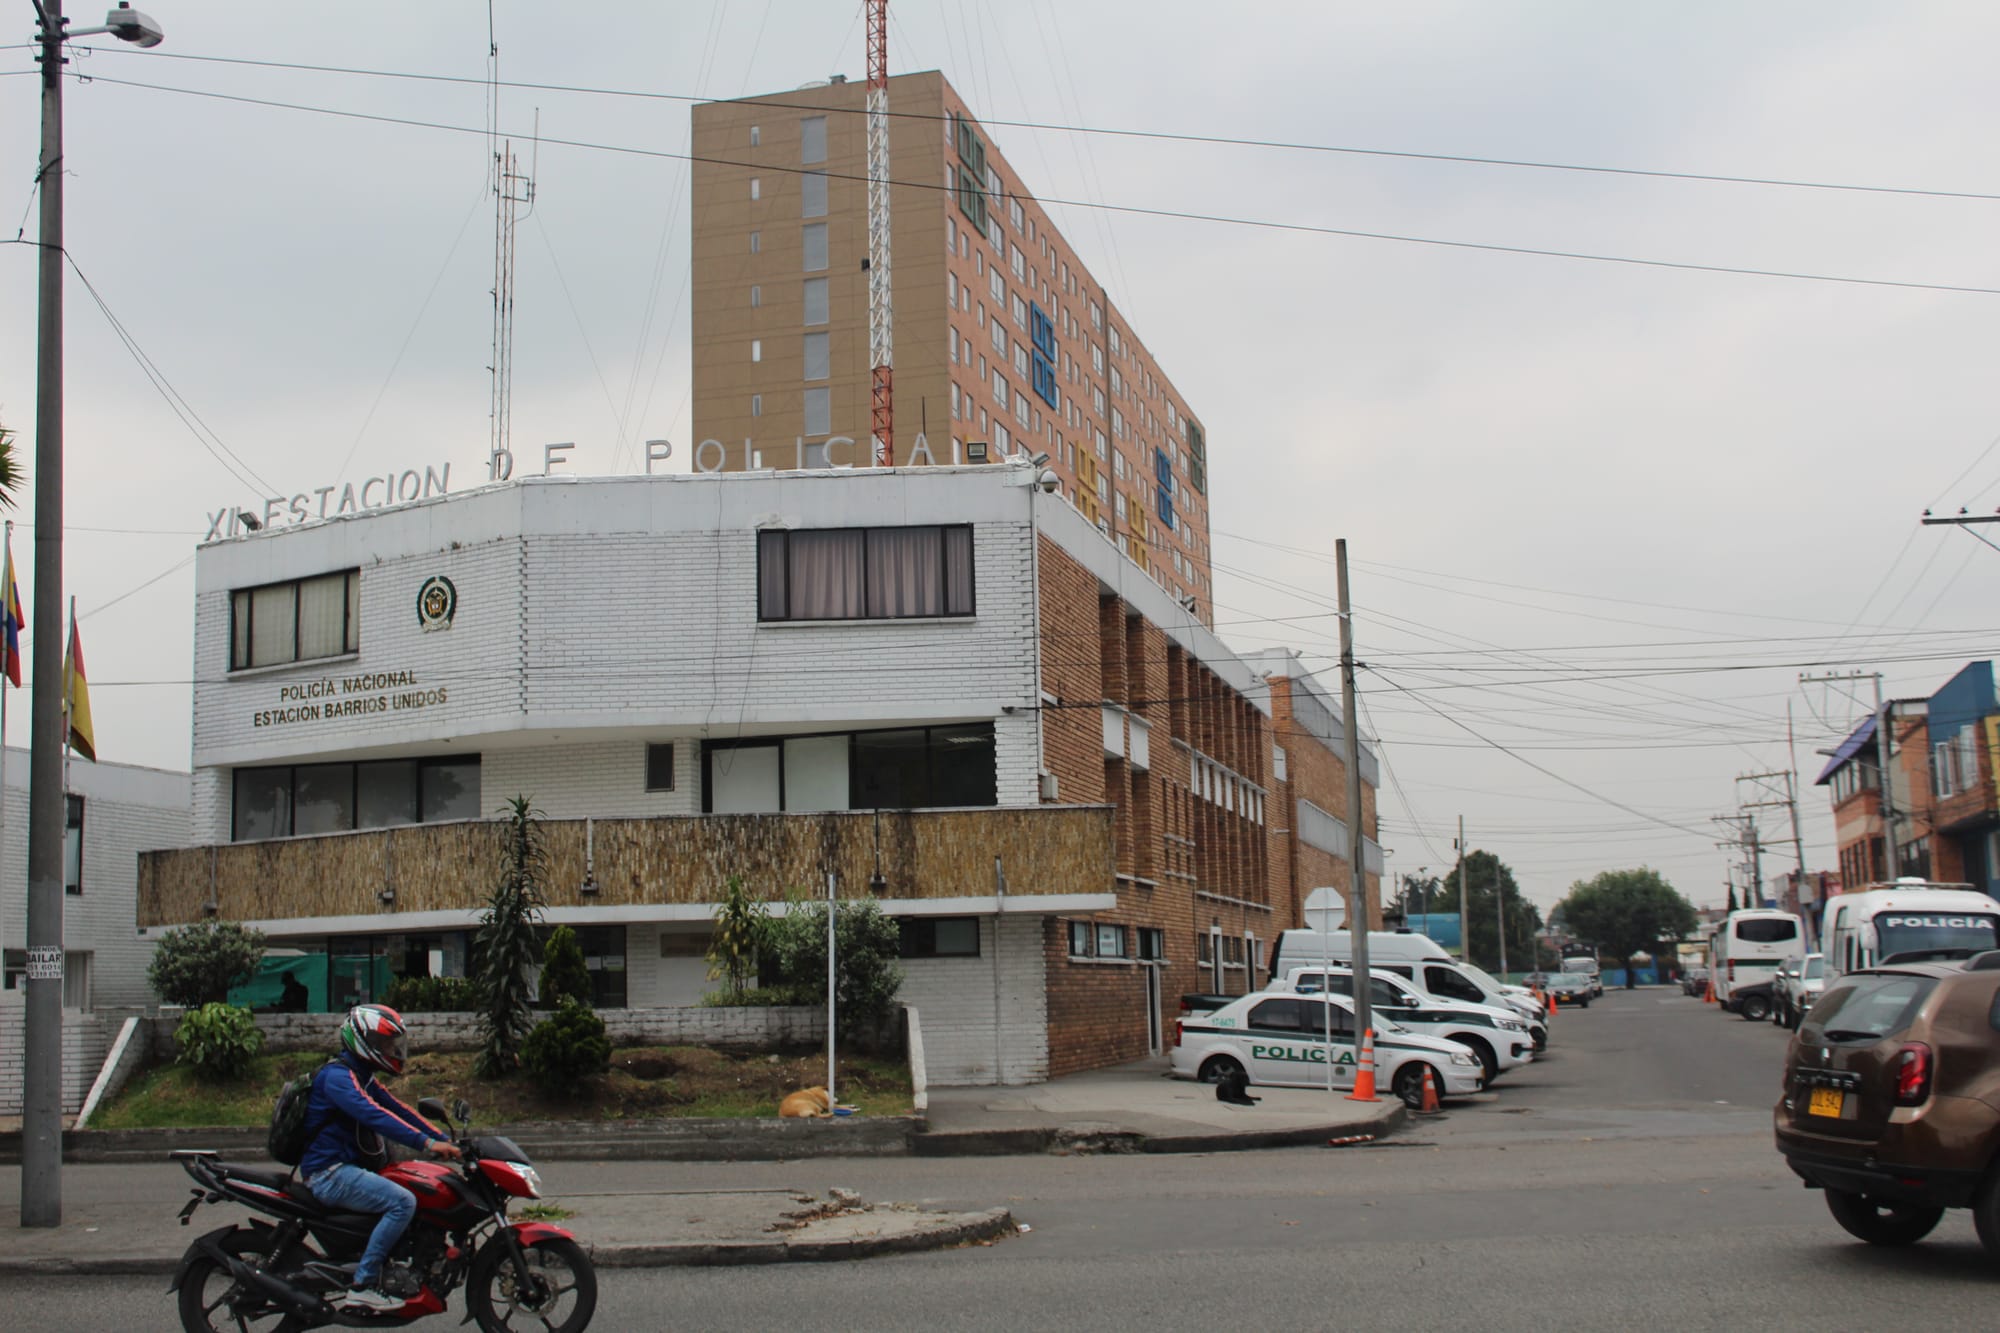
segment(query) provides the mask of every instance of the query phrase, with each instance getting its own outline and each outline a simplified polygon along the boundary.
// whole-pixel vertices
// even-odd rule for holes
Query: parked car
[[[1551,977],[1548,989],[1558,1004],[1573,1004],[1579,1007],[1588,1007],[1593,997],[1592,979],[1583,973],[1556,973]]]
[[[1989,950],[1962,964],[1931,962],[1879,966],[1842,975],[1810,1006],[1788,1049],[1781,1099],[1773,1110],[1776,1147],[1809,1187],[1823,1190],[1832,1217],[1850,1234],[1873,1245],[1909,1245],[1929,1234],[1947,1208],[1971,1208],[1979,1237],[1989,1256],[2000,1261],[2000,1174],[1992,1170],[2000,1142],[2000,951]]]
[[[1353,1090],[1357,1063],[1351,1001],[1344,997],[1261,992],[1239,998],[1213,1012],[1177,1020],[1170,1058],[1173,1077],[1212,1083],[1237,1070],[1255,1085],[1325,1087],[1330,1055],[1335,1089]],[[1463,1044],[1413,1033],[1379,1011],[1373,1016],[1377,1082],[1413,1108],[1421,1104],[1424,1072],[1428,1067],[1439,1097],[1467,1096],[1482,1089],[1485,1074],[1479,1058]]]
[[[1772,1021],[1791,1029],[1796,1029],[1805,1013],[1822,992],[1825,984],[1825,961],[1822,954],[1815,952],[1783,963],[1774,984],[1775,1004]]]
[[[1774,986],[1770,980],[1755,983],[1738,985],[1732,993],[1732,1002],[1724,1008],[1732,1010],[1747,1021],[1760,1022],[1767,1020],[1774,1011]]]
[[[1709,972],[1706,967],[1694,967],[1686,970],[1681,981],[1682,988],[1685,995],[1700,997],[1705,994],[1708,982]]]
[[[1410,982],[1396,974],[1372,973],[1370,989],[1372,1012],[1385,1012],[1400,1025],[1410,1030],[1456,1042],[1470,1049],[1480,1059],[1488,1085],[1502,1072],[1533,1060],[1533,1043],[1525,1022],[1513,1009],[1441,1000],[1421,994]],[[1267,991],[1312,994],[1326,991],[1351,998],[1354,978],[1350,970],[1336,965],[1329,977],[1321,968],[1295,968],[1268,987]]]

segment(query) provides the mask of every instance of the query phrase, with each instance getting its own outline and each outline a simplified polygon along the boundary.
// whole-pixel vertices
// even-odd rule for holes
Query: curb
[[[912,1136],[910,1152],[917,1157],[959,1157],[1046,1154],[1124,1153],[1189,1154],[1319,1145],[1360,1133],[1381,1140],[1403,1129],[1410,1113],[1398,1102],[1372,1121],[1263,1131],[1235,1131],[1198,1134],[1152,1135],[1136,1131],[1074,1130],[1056,1127],[928,1132]]]
[[[887,1254],[925,1251],[1002,1238],[1019,1232],[1009,1209],[1001,1207],[978,1213],[937,1215],[952,1219],[943,1225],[889,1236],[866,1236],[832,1240],[774,1240],[595,1245],[587,1247],[596,1266],[603,1269],[633,1269],[675,1267],[736,1266],[790,1262],[831,1262],[863,1259]],[[180,1257],[120,1256],[85,1258],[0,1256],[0,1272],[61,1276],[171,1276]]]

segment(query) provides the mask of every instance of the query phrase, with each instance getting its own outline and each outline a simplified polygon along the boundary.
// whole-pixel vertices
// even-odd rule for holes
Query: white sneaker
[[[406,1302],[401,1298],[376,1289],[352,1289],[336,1303],[342,1311],[382,1313],[401,1309]]]

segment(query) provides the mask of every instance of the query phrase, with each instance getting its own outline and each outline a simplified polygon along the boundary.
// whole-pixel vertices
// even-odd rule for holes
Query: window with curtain
[[[895,528],[775,530],[758,533],[758,615],[763,621],[881,619],[971,616],[975,609],[971,526],[925,526]]]
[[[231,671],[333,657],[359,651],[358,570],[347,571],[234,591],[231,595]]]

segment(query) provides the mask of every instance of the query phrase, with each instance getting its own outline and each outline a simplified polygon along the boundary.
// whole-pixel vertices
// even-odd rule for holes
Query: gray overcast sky
[[[1883,670],[1895,695],[1924,695],[1994,645],[2000,556],[1961,531],[1917,528],[1924,506],[1992,508],[2000,481],[1994,366],[2000,295],[1699,272],[1074,208],[1054,213],[1210,429],[1217,621],[1241,648],[1288,641],[1325,666],[1334,656],[1332,541],[1349,539],[1367,724],[1385,741],[1384,837],[1396,873],[1447,864],[1457,816],[1545,907],[1597,869],[1651,863],[1698,902],[1720,902],[1726,861],[1710,816],[1735,808],[1737,775],[1785,767],[1788,700],[1804,782],[1860,712],[1851,697],[1794,683],[1800,668]],[[449,459],[455,487],[478,479],[486,446],[492,241],[482,86],[204,62],[201,57],[482,78],[487,7],[358,1],[331,8],[144,0],[169,36],[157,53],[108,48],[79,59],[66,93],[69,249],[119,322],[259,486],[234,478],[156,393],[78,281],[69,282],[68,579],[82,609],[100,752],[108,760],[186,767],[193,551],[211,509]],[[1250,5],[952,1],[892,4],[891,71],[941,68],[986,118],[1660,171],[2000,194],[2000,88],[1990,74],[2000,15],[1992,5],[1833,3]],[[518,451],[573,440],[578,472],[631,471],[635,441],[689,436],[687,103],[864,74],[859,5],[748,0],[587,10],[503,2],[493,11],[503,79],[670,96],[503,91],[503,130],[667,154],[655,157],[543,145],[536,208],[519,237],[514,436]],[[2000,288],[1999,201],[1669,179],[1000,128],[993,135],[1039,196],[1433,240],[1932,285]],[[35,250],[0,248],[0,418],[33,454]],[[0,236],[32,236],[37,94],[29,48],[0,52]],[[1834,865],[1826,792],[1807,787],[1802,804],[1811,866]],[[198,92],[465,127],[459,134],[194,95]],[[29,590],[32,534],[14,542]]]

